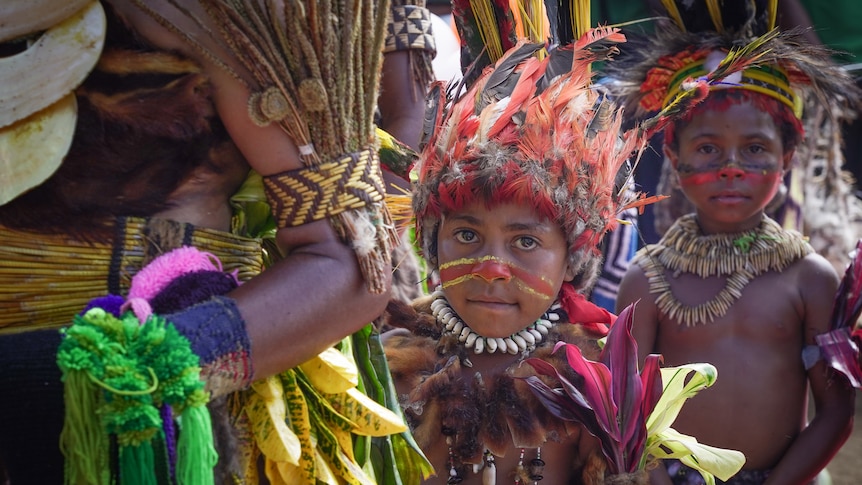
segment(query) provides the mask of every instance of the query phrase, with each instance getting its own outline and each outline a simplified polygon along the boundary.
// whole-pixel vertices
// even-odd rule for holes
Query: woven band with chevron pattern
[[[265,192],[278,228],[292,227],[327,218],[348,210],[361,208],[384,199],[384,191],[379,166],[379,159],[376,151],[368,149],[345,155],[338,160],[321,164],[313,167],[291,170],[263,177]]]
[[[410,50],[415,49],[436,52],[436,44],[432,32],[430,13],[427,8],[414,5],[401,5],[390,8],[392,17],[388,25],[383,52],[386,53],[401,50]]]

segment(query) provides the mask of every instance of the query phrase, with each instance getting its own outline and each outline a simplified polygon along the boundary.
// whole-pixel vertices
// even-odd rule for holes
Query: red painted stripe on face
[[[446,283],[463,277],[471,274],[473,266],[476,264],[477,260],[471,259],[462,263],[440,268],[439,273],[440,273],[441,283],[445,284]]]
[[[761,173],[745,171],[737,168],[724,168],[719,170],[706,172],[696,173],[680,177],[680,183],[684,185],[698,186],[716,182],[725,182],[734,179],[742,180],[754,185],[767,184],[772,184],[778,181],[781,176],[781,172],[776,171]]]
[[[457,284],[471,277],[477,277],[489,282],[495,279],[502,279],[507,282],[513,279],[519,280],[529,289],[548,298],[556,296],[550,283],[540,275],[536,275],[524,269],[502,260],[488,256],[480,258],[466,258],[441,265],[439,272],[442,285],[446,287],[448,283]]]
[[[545,278],[527,271],[521,268],[516,267],[512,267],[512,273],[515,277],[523,282],[527,287],[548,298],[552,298],[556,296],[550,283]]]
[[[492,282],[499,279],[507,282],[511,280],[513,267],[496,259],[486,259],[473,266],[471,273],[481,278],[487,282]]]

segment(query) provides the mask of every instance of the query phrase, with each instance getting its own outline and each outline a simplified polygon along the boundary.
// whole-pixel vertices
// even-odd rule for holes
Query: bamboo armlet
[[[278,228],[294,227],[334,216],[348,210],[366,207],[373,203],[381,202],[384,198],[383,184],[379,168],[379,159],[376,151],[369,149],[344,155],[340,159],[311,167],[287,171],[263,177],[265,192]]]

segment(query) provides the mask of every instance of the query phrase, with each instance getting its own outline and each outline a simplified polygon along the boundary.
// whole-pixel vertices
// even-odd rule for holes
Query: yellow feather
[[[517,0],[517,10],[520,14],[517,19],[519,21],[516,27],[520,37],[524,37],[535,43],[545,43],[548,32],[547,17],[543,0]],[[542,50],[537,53],[537,57],[541,59],[546,55],[546,51]]]
[[[395,149],[396,145],[393,136],[384,130],[376,126],[375,132],[380,148],[387,149]]]
[[[590,0],[572,0],[570,4],[571,16],[573,23],[573,32],[576,39],[579,38],[589,31],[591,26],[590,5]]]
[[[661,0],[662,5],[664,6],[668,13],[668,15],[677,25],[682,31],[685,31],[685,25],[682,19],[679,11],[676,4],[675,0]]]
[[[721,8],[719,4],[718,0],[706,0],[706,3],[710,17],[715,27],[717,32],[722,33],[724,30],[721,12]]]
[[[475,17],[477,26],[484,45],[487,47],[489,57],[492,63],[501,58],[503,54],[502,44],[499,35],[499,29],[494,14],[493,7],[489,4],[489,0],[470,0],[470,5]]]
[[[767,9],[768,19],[768,25],[767,27],[770,31],[776,27],[777,14],[778,4],[778,0],[768,0]]]

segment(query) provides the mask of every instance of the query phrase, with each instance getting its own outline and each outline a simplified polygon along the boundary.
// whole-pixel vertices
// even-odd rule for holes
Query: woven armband
[[[390,9],[391,13],[391,20],[387,27],[385,42],[383,51],[384,53],[402,50],[425,50],[436,53],[436,46],[432,31],[430,13],[427,8],[413,5],[404,5],[402,6],[394,6]]]
[[[206,383],[206,389],[215,397],[246,388],[251,383],[253,372],[251,357],[250,342],[244,322],[234,301],[225,296],[214,296],[210,299],[164,317],[168,321],[174,324],[175,328],[189,340],[193,352],[200,357],[201,377]]]
[[[264,177],[264,189],[278,228],[293,227],[330,217],[345,211],[361,208],[384,199],[384,192],[377,153],[373,150],[363,150],[358,152],[346,155],[337,161],[325,163],[312,167],[288,171]]]

